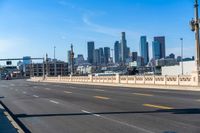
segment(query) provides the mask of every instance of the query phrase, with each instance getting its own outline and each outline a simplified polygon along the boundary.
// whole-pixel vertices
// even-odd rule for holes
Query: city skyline
[[[184,57],[190,57],[194,55],[194,39],[193,34],[190,30],[189,25],[189,21],[193,15],[193,0],[185,0],[181,1],[175,0],[166,2],[162,0],[153,0],[149,1],[139,0],[132,1],[126,0],[123,3],[118,1],[90,1],[84,2],[80,0],[75,1],[55,0],[44,1],[42,2],[37,0],[28,2],[24,0],[17,2],[13,0],[7,1],[4,0],[0,2],[0,16],[1,20],[0,25],[1,30],[0,37],[1,48],[0,53],[0,58],[11,57],[21,57],[25,55],[35,57],[39,56],[40,57],[48,53],[49,57],[53,58],[53,47],[56,46],[56,58],[67,61],[67,51],[70,50],[70,44],[73,43],[76,56],[79,54],[83,54],[86,59],[87,55],[87,41],[94,41],[97,47],[108,47],[113,48],[114,42],[120,38],[120,32],[126,32],[127,46],[131,48],[131,51],[139,51],[139,42],[140,36],[145,35],[149,44],[149,53],[151,59],[152,51],[151,47],[154,36],[166,36],[166,55],[173,53],[180,56],[180,37],[184,38]],[[110,12],[110,7],[116,15]]]

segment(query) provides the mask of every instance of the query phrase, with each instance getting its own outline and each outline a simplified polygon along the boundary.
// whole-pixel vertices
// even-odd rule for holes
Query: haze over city
[[[84,54],[84,57],[87,58],[87,41],[95,41],[95,47],[105,47],[107,46],[113,48],[115,41],[121,39],[121,32],[126,32],[127,40],[127,44],[131,51],[139,51],[139,40],[141,35],[146,35],[149,43],[150,58],[151,57],[153,36],[165,36],[166,40],[166,55],[173,53],[178,56],[180,53],[180,38],[184,38],[184,57],[190,57],[194,55],[194,38],[193,34],[190,30],[189,23],[193,15],[193,0],[153,0],[149,1],[145,0],[119,0],[103,0],[99,1],[87,0],[42,0],[0,0],[0,46],[1,44],[0,55],[1,58],[21,57],[25,55],[33,57],[43,57],[47,52],[51,58],[53,55],[53,47],[56,46],[56,58],[67,61],[67,52],[70,48],[72,42],[74,46],[75,54]]]

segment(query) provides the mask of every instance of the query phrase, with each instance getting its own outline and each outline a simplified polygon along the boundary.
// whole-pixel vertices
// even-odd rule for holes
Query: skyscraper
[[[88,63],[89,63],[93,64],[94,62],[94,48],[95,50],[94,42],[92,41],[90,42],[88,42],[87,45],[88,59]]]
[[[156,41],[160,43],[160,58],[165,58],[166,56],[165,42],[165,37],[163,36],[157,36],[159,37],[154,37],[154,41]]]
[[[110,48],[108,47],[104,47],[104,58],[105,56],[104,60],[105,58],[104,63],[107,64],[109,63],[110,53]]]
[[[132,61],[137,61],[138,56],[137,52],[132,52]]]
[[[122,32],[121,46],[121,52],[120,56],[121,54],[120,60],[124,63],[125,63],[127,55],[127,44],[125,32]]]
[[[103,48],[99,48],[100,63],[102,65],[104,62],[104,55]]]
[[[144,65],[147,65],[149,61],[149,49],[148,45],[147,38],[146,36],[141,36],[140,41],[140,52],[141,56],[144,60]]]
[[[119,63],[120,61],[120,45],[119,41],[116,41],[114,45],[114,51],[115,59],[115,63]]]
[[[69,65],[71,64],[71,60],[70,55],[71,55],[71,51],[70,49],[67,53],[67,61]]]
[[[94,52],[94,63],[95,65],[99,65],[100,63],[100,53],[99,49],[95,49]]]
[[[153,59],[158,60],[156,59],[161,59],[161,46],[159,42],[157,41],[153,41],[152,46]]]

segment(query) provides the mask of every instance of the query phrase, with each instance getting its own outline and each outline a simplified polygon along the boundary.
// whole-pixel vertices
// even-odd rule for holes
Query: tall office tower
[[[94,48],[95,50],[94,42],[92,41],[90,42],[88,42],[87,45],[88,59],[88,63],[89,63],[93,64],[94,62]]]
[[[137,52],[132,52],[132,59],[133,63],[135,61],[137,61],[138,56]]]
[[[165,37],[163,36],[157,36],[159,37],[154,37],[154,41],[156,41],[160,43],[160,53],[161,57],[159,58],[165,58],[166,57],[166,53],[165,42]]]
[[[69,67],[71,63],[71,51],[70,49],[67,53],[67,60]]]
[[[157,41],[153,41],[152,44],[152,49],[153,59],[158,60],[156,59],[161,59],[161,46],[159,42]]]
[[[106,66],[109,62],[110,56],[110,48],[108,47],[104,47],[104,58],[105,56],[104,61],[104,62]]]
[[[104,62],[104,53],[103,48],[99,48],[99,52],[100,60],[100,64],[101,66]]]
[[[147,40],[147,37],[145,36],[141,36],[140,39],[140,54],[141,56],[144,60],[144,65],[147,65],[149,61],[149,48]]]
[[[128,46],[126,49],[126,59],[130,57],[130,48]]]
[[[121,57],[120,56],[121,59],[120,60],[124,63],[125,63],[127,54],[126,51],[127,53],[127,44],[125,32],[122,32],[122,36],[121,45],[121,55],[120,53]]]
[[[99,65],[100,63],[100,53],[99,49],[95,49],[94,52],[94,63],[95,65]]]
[[[120,45],[119,41],[116,41],[114,45],[114,51],[115,59],[115,63],[119,63],[120,61]]]

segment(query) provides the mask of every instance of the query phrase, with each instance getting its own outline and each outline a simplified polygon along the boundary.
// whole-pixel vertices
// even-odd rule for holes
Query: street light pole
[[[195,19],[192,19],[191,23],[190,21],[191,29],[194,33],[195,31],[195,40],[196,54],[196,60],[195,58],[196,62],[196,68],[197,66],[196,70],[199,71],[200,56],[200,53],[199,48],[200,50],[199,45],[199,21],[198,6],[198,0],[195,0],[195,6],[194,4],[195,14]]]
[[[183,38],[180,38],[181,42],[181,64],[182,76],[184,74],[183,65]]]

